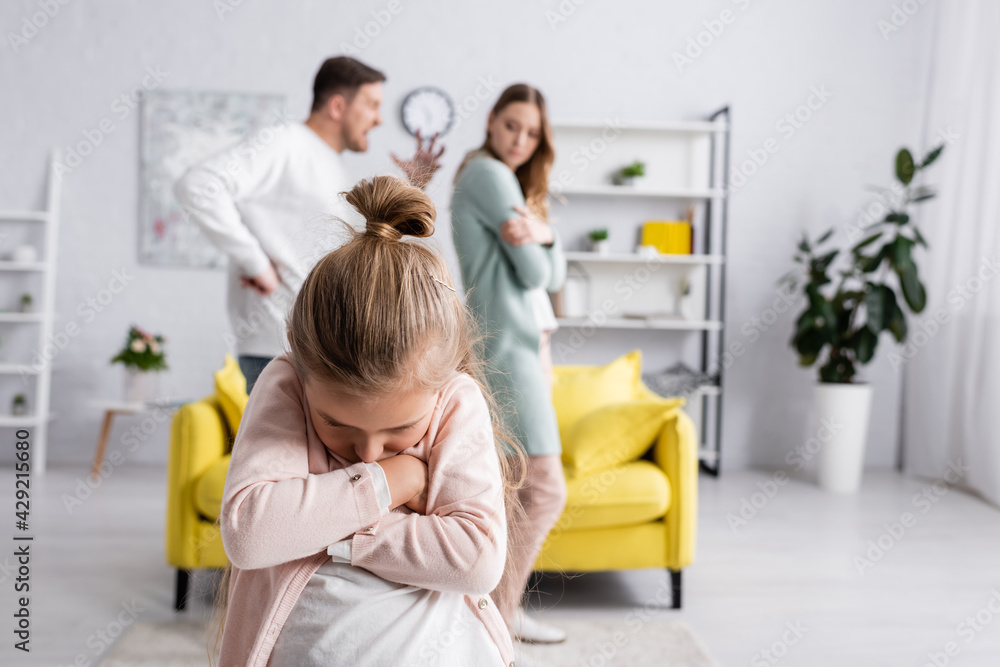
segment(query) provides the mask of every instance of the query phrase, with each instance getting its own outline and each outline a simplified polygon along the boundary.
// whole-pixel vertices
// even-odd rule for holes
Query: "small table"
[[[166,401],[132,402],[109,400],[90,401],[90,406],[104,411],[104,415],[100,433],[98,440],[96,453],[91,472],[91,478],[99,477],[100,466],[103,461],[114,418],[118,414],[134,414],[152,412],[158,409],[176,409],[190,401]]]

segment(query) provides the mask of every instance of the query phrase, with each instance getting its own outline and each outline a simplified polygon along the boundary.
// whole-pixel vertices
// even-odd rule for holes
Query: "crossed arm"
[[[227,554],[235,566],[246,570],[270,567],[326,551],[330,544],[352,537],[351,562],[388,580],[429,589],[454,591],[470,594],[488,593],[500,581],[506,552],[506,532],[502,481],[485,399],[471,379],[457,387],[442,410],[427,462],[426,514],[397,511],[381,514],[370,469],[363,462],[325,473],[310,473],[304,410],[287,373],[295,373],[287,363],[271,364],[263,373],[248,404],[234,448],[219,521]]]

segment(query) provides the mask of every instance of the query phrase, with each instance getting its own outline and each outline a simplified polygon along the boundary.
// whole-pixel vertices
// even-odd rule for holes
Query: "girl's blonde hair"
[[[345,194],[347,200],[366,220],[364,231],[351,230],[349,242],[324,256],[308,275],[286,320],[290,359],[303,382],[314,381],[359,396],[380,396],[402,389],[440,390],[458,373],[467,373],[477,382],[490,408],[494,439],[503,478],[508,519],[520,516],[522,510],[516,493],[524,481],[525,455],[498,418],[496,404],[485,381],[480,350],[482,338],[472,314],[459,300],[445,262],[435,249],[403,238],[425,239],[433,235],[436,210],[429,197],[420,189],[392,176],[378,176],[360,182]],[[229,566],[220,583],[216,649],[220,643],[225,619]],[[508,525],[508,555],[516,540]],[[517,452],[512,462],[509,452]],[[510,575],[505,567],[504,580]]]

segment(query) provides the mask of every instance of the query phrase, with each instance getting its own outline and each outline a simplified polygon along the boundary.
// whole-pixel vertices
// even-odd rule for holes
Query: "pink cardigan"
[[[221,651],[221,666],[265,666],[281,628],[307,581],[328,557],[327,546],[352,536],[352,563],[387,580],[428,589],[462,593],[497,645],[505,663],[512,663],[513,649],[509,633],[489,594],[500,581],[506,554],[506,530],[501,478],[486,401],[474,380],[466,374],[458,374],[441,392],[425,438],[405,452],[427,462],[429,472],[426,516],[400,507],[381,517],[372,480],[365,463],[351,463],[327,450],[313,427],[302,384],[287,354],[275,358],[263,371],[247,404],[234,446],[219,519],[222,539],[233,568]]]

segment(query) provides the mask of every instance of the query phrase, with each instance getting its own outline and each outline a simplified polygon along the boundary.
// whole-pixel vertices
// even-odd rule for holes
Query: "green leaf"
[[[902,236],[897,236],[891,244],[891,261],[894,269],[899,273],[909,266],[913,266],[911,255],[911,249],[915,242]]]
[[[868,237],[857,244],[852,248],[852,252],[856,255],[858,254],[860,250],[866,247],[880,238],[883,232],[876,232],[876,233]]]
[[[811,249],[806,234],[803,232],[802,238],[798,245],[798,250],[804,253],[809,253]]]
[[[882,298],[883,326],[882,330],[890,330],[891,322],[893,314],[898,308],[895,293],[892,288],[886,285],[879,285],[879,290]]]
[[[929,247],[925,239],[917,227],[912,227],[916,243],[918,243],[925,248]]]
[[[885,221],[901,225],[905,224],[909,222],[909,215],[905,213],[901,212],[892,212],[885,216]]]
[[[890,251],[891,243],[886,243],[875,255],[870,257],[861,255],[857,256],[856,261],[857,265],[862,272],[867,273],[872,273],[876,271],[881,263],[888,255]]]
[[[831,302],[826,299],[820,292],[816,284],[810,284],[806,289],[807,296],[809,301],[809,311],[816,321],[815,326],[820,329],[826,332],[832,337],[836,332],[836,310]]]
[[[810,329],[794,337],[793,344],[800,357],[800,366],[810,366],[816,361],[822,349],[826,344],[828,339],[820,329]]]
[[[819,245],[823,243],[831,237],[834,231],[834,228],[830,228],[815,241],[815,245]]]
[[[927,193],[918,195],[908,200],[911,203],[917,203],[931,199],[937,196],[933,193]]]
[[[866,325],[870,330],[876,334],[885,328],[886,319],[885,300],[882,290],[882,286],[872,283],[868,283],[868,289],[865,293],[864,303],[866,308],[867,318]]]
[[[859,362],[866,364],[872,360],[878,341],[878,336],[867,327],[861,329],[857,332],[854,347],[856,356]]]
[[[902,148],[897,154],[895,164],[896,176],[904,185],[908,185],[912,180],[916,169],[912,155],[906,148]]]
[[[893,307],[889,316],[888,328],[898,342],[902,343],[906,338],[908,332],[905,315],[897,302],[893,296]]]
[[[835,258],[839,252],[839,250],[834,250],[815,259],[813,263],[813,269],[821,273],[824,273],[830,264]]]
[[[945,147],[945,144],[941,144],[941,145],[932,150],[923,160],[918,167],[921,169],[925,168],[931,165],[940,155]]]
[[[924,287],[919,280],[916,265],[911,263],[897,271],[902,288],[903,294],[907,304],[914,313],[918,313],[922,311],[926,305],[926,292]]]

